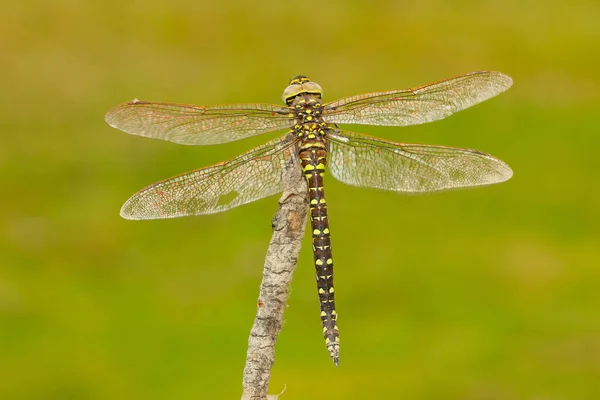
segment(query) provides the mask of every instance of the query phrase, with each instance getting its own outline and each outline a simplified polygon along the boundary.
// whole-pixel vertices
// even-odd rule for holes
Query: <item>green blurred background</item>
[[[220,146],[188,147],[131,136],[108,127],[102,117],[110,107],[134,98],[210,105],[234,102],[278,103],[289,78],[305,73],[323,86],[326,100],[364,92],[409,87],[481,69],[495,69],[513,76],[514,87],[500,96],[441,122],[406,128],[350,127],[357,131],[399,141],[477,148],[503,159],[516,171],[512,180],[492,187],[412,197],[351,187],[326,179],[336,266],[336,288],[341,334],[341,367],[333,367],[322,340],[309,237],[305,241],[276,353],[270,392],[286,390],[283,399],[569,399],[600,399],[600,209],[598,112],[600,104],[600,1],[349,1],[307,2],[187,1],[26,1],[3,4],[0,19],[0,134],[0,399],[227,399],[240,397],[243,364],[277,196],[217,215],[161,221],[131,222],[119,218],[119,207],[132,193],[155,181],[231,157],[267,140],[274,134]]]

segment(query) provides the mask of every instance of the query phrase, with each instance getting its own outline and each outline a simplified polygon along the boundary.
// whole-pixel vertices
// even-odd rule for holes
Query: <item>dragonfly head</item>
[[[289,85],[284,91],[282,97],[283,101],[288,105],[290,105],[295,97],[303,93],[307,93],[316,95],[320,98],[322,94],[322,90],[321,86],[316,83],[311,81],[308,77],[300,75],[290,80]]]

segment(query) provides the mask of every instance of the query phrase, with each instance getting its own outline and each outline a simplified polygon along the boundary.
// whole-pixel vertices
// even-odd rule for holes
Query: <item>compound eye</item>
[[[322,89],[320,85],[314,82],[307,82],[302,85],[302,86],[306,92],[316,94],[314,93],[322,95]]]
[[[282,97],[283,101],[287,103],[289,99],[290,99],[296,96],[300,93],[304,91],[302,87],[302,85],[295,84],[287,87],[284,91],[282,95]]]

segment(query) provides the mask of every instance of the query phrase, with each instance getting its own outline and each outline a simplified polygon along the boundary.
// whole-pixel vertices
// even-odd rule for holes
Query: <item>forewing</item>
[[[342,182],[350,185],[402,192],[426,192],[439,191],[465,187],[494,184],[508,180],[512,175],[512,171],[506,163],[489,155],[475,150],[417,144],[401,144],[342,130],[339,134],[328,134],[330,148],[328,168],[333,177]]]
[[[207,107],[191,105],[169,103],[149,102],[136,100],[115,107],[106,113],[105,120],[110,126],[131,134],[160,139],[176,143],[190,145],[207,145],[225,143],[281,129],[290,128],[290,110],[285,107],[267,104],[243,104]]]
[[[326,122],[333,123],[364,124],[392,126],[403,126],[426,123],[444,118],[454,113],[479,103],[497,95],[508,89],[512,84],[512,79],[508,76],[499,72],[489,71],[475,72],[415,88],[364,94],[345,98],[326,105],[323,114],[323,118]]]
[[[271,141],[231,160],[193,171],[153,184],[132,196],[122,207],[121,214],[123,218],[136,220],[170,218],[194,215],[217,213],[278,193],[282,191],[282,172],[286,162],[297,162],[294,135],[288,135]]]

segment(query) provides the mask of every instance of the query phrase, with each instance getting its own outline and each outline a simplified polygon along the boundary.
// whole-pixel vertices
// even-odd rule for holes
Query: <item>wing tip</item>
[[[121,106],[115,106],[107,111],[104,116],[104,119],[107,124],[112,127],[118,129],[117,122],[115,118],[119,113]]]
[[[495,74],[494,75],[500,78],[502,78],[497,82],[506,90],[513,86],[513,81],[512,77],[504,73],[496,71],[491,71]]]
[[[152,216],[148,211],[148,208],[142,203],[140,201],[139,195],[140,191],[128,199],[122,206],[120,210],[120,215],[123,219],[130,220],[139,220],[156,219],[161,217]]]
[[[502,162],[504,167],[504,170],[502,174],[502,180],[497,183],[501,183],[510,180],[514,175],[514,171],[506,163]]]
[[[141,100],[134,98],[133,100],[113,107],[106,112],[104,116],[105,122],[110,126],[117,129],[122,129],[118,126],[118,122],[115,118],[122,112],[123,112],[126,107],[133,106],[145,105],[151,102]]]
[[[472,152],[489,160],[494,162],[493,163],[494,168],[491,170],[496,173],[490,176],[489,183],[484,184],[492,184],[501,183],[507,181],[512,178],[514,173],[511,167],[507,163],[502,160],[491,155],[477,150],[471,150]]]
[[[129,207],[129,199],[128,201],[124,203],[120,210],[120,214],[121,218],[128,220],[138,220],[142,219],[134,213],[132,211],[131,207]]]
[[[187,212],[181,210],[177,211],[169,211],[156,204],[146,201],[149,199],[144,199],[144,196],[139,196],[142,194],[149,188],[153,187],[154,185],[151,186],[135,194],[124,203],[120,210],[120,217],[127,220],[147,220],[172,219],[187,216],[198,215],[193,213]]]
[[[502,72],[491,70],[486,71],[481,71],[481,73],[484,73],[491,77],[493,77],[493,81],[499,89],[502,89],[498,93],[508,90],[513,84],[513,80],[511,76]]]
[[[513,177],[514,173],[509,165],[503,161],[491,156],[496,162],[495,168],[490,173],[486,179],[480,183],[472,186],[484,186],[498,184],[505,182],[509,180]]]
[[[503,92],[509,89],[513,84],[513,80],[511,76],[502,72],[493,70],[482,70],[473,72],[464,75],[462,76],[467,76],[480,75],[489,78],[490,82],[494,84],[494,88],[499,89],[495,92],[494,96]]]

